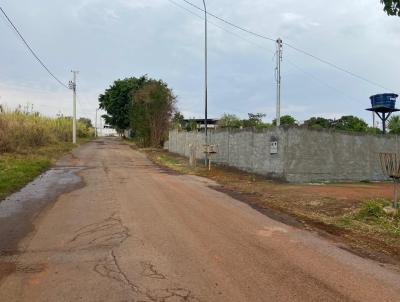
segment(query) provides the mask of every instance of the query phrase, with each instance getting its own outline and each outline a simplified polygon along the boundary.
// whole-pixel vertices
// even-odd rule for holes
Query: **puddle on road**
[[[60,194],[69,192],[83,185],[82,178],[75,174],[85,168],[82,167],[55,167],[42,174],[22,189],[0,202],[0,256],[10,256],[18,253],[17,248],[18,242],[34,229],[33,223],[35,218],[48,206],[56,200]]]

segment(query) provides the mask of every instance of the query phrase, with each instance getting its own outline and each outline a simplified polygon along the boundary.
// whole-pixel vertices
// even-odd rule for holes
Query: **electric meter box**
[[[278,152],[278,141],[271,141],[270,144],[270,154],[277,154]]]

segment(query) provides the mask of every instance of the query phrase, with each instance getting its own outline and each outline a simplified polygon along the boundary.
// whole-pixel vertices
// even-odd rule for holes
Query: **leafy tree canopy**
[[[368,124],[363,120],[357,117],[353,116],[342,116],[341,118],[332,122],[332,127],[339,130],[352,131],[362,132],[366,132],[368,128]]]
[[[293,117],[289,115],[283,115],[285,116],[281,116],[280,121],[281,125],[296,125],[297,123],[296,119]],[[274,119],[272,123],[275,127],[276,125],[276,119]]]
[[[190,118],[192,119],[189,119],[185,127],[185,130],[190,132],[191,131],[196,131],[198,130],[198,126],[197,122],[195,118]]]
[[[91,119],[83,117],[79,118],[78,122],[82,123],[84,125],[88,128],[93,128],[92,122]]]
[[[176,111],[172,120],[172,127],[176,129],[182,129],[184,122],[184,116],[178,111],[177,113]]]
[[[233,114],[227,114],[225,113],[220,119],[218,123],[219,126],[223,128],[239,128],[242,126],[242,122],[240,119],[240,118]]]
[[[143,87],[145,83],[149,81],[146,75],[139,78],[133,77],[115,81],[109,88],[105,90],[105,93],[99,96],[99,107],[107,112],[103,117],[107,123],[117,129],[117,131],[122,131],[128,128],[130,123],[129,118],[129,111],[131,104],[131,94],[137,91]]]
[[[267,117],[265,116],[267,115],[262,113],[258,113],[252,114],[254,113],[248,113],[248,118],[247,120],[243,120],[243,127],[255,127],[259,126],[263,124],[263,118]]]
[[[396,115],[389,118],[388,124],[388,128],[392,134],[400,134],[400,115]]]
[[[303,125],[309,128],[314,129],[318,129],[331,128],[332,126],[333,120],[324,118],[322,117],[312,117],[304,122]]]
[[[175,112],[175,108],[176,98],[171,89],[168,88],[167,84],[160,80],[146,79],[146,83],[144,83],[140,89],[131,89],[131,106],[129,112],[130,125],[134,132],[137,139],[141,142],[143,146],[147,146],[158,147],[162,145],[167,136],[170,127],[170,123]]]
[[[384,9],[387,14],[393,16],[400,16],[400,0],[381,0],[381,4],[382,2],[384,5]]]

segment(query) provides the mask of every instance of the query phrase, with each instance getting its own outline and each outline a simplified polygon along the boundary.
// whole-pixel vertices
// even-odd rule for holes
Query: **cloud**
[[[21,0],[4,0],[2,5],[19,27],[24,35],[52,71],[64,82],[69,81],[71,68],[79,69],[79,94],[82,110],[93,112],[97,106],[97,96],[116,79],[144,74],[165,80],[177,93],[180,109],[189,115],[199,117],[203,116],[204,98],[204,29],[202,20],[173,5],[166,0],[84,0],[69,2],[58,0],[41,0],[39,6],[35,1]],[[356,1],[338,0],[327,5],[326,0],[270,0],[221,0],[208,2],[208,10],[232,22],[275,39],[279,37],[292,44],[386,86],[399,90],[400,62],[397,58],[400,51],[400,40],[396,37],[400,31],[399,19],[386,16],[378,0]],[[274,43],[251,36],[210,17],[211,21],[234,34],[209,24],[209,116],[217,117],[226,111],[246,118],[247,112],[265,112],[271,120],[275,115]],[[283,50],[282,114],[291,114],[301,120],[323,113],[328,117],[341,113],[357,115],[368,119],[370,114],[364,110],[368,105],[368,97],[383,90],[358,80],[290,49],[285,46]],[[58,106],[67,112],[70,107],[70,91],[65,91],[38,65],[3,19],[0,24],[2,43],[0,86],[1,101],[14,106],[26,100],[36,103],[44,114],[56,114]],[[200,15],[202,14],[180,0],[174,0]],[[299,65],[306,73],[291,67],[289,61]],[[200,6],[202,1],[191,0]]]

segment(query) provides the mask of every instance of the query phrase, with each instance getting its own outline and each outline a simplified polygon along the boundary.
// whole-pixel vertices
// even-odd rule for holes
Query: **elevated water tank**
[[[383,107],[391,109],[395,109],[396,101],[398,95],[393,93],[383,93],[385,94],[380,94],[374,95],[370,97],[372,108]]]

